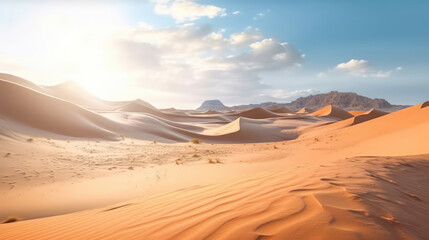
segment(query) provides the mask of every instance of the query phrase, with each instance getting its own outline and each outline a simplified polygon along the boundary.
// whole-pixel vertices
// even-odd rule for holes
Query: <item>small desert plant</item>
[[[131,166],[127,168],[130,170],[134,170],[135,169]]]
[[[28,140],[27,138],[27,142],[33,142],[33,138],[29,138]]]
[[[319,138],[314,138],[314,141],[319,142],[320,141]]]
[[[209,158],[208,161],[208,163],[213,164],[223,163],[218,159],[215,159]]]
[[[10,216],[12,217],[7,217],[6,220],[5,220],[2,222],[0,223],[9,223],[16,222],[20,220],[18,217]]]
[[[176,159],[175,162],[176,165],[180,165],[184,163],[183,162],[180,158],[178,159]]]
[[[274,145],[273,149],[274,147],[274,149],[278,149],[278,147]]]
[[[202,142],[198,139],[194,139],[196,138],[190,140],[190,142],[194,144],[199,144]]]
[[[4,157],[8,157],[12,154],[9,152],[5,154]]]
[[[124,135],[121,134],[120,136],[122,140],[126,140],[125,139]]]
[[[153,140],[153,144],[157,144],[157,141],[155,140]]]

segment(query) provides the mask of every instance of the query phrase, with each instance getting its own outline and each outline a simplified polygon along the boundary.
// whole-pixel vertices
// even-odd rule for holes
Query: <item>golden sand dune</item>
[[[354,116],[357,116],[362,114],[368,111],[347,111]]]
[[[389,113],[387,113],[376,109],[372,109],[368,111],[355,116],[355,117],[352,118],[353,120],[351,124],[352,125],[358,124],[363,122],[371,120],[385,115]],[[350,120],[349,118],[348,120]]]
[[[320,140],[325,139],[334,139],[342,144],[337,148],[342,148],[346,147],[353,150],[356,154],[364,152],[368,154],[399,155],[426,153],[429,148],[429,142],[425,140],[427,138],[426,134],[429,130],[429,108],[420,108],[424,104],[420,104],[392,113],[383,115],[383,112],[375,111],[369,111],[365,114],[360,119],[356,120],[359,116],[341,121],[330,123],[324,123],[306,128],[302,129],[299,134],[303,137],[316,137]],[[410,137],[411,135],[413,140],[407,141]]]
[[[427,152],[429,148],[429,143],[427,140],[427,132],[429,132],[429,108],[421,108],[422,103],[402,110],[379,117],[350,127],[344,128],[332,133],[326,133],[325,137],[329,134],[335,134],[340,138],[337,140],[350,145],[356,149],[363,148],[367,153],[376,152],[393,155],[419,154]]]
[[[312,109],[307,107],[305,107],[297,111],[297,113],[313,113],[315,110]]]
[[[322,164],[297,168],[264,172],[239,181],[203,187],[198,186],[141,200],[130,201],[104,208],[66,215],[0,225],[0,239],[203,239],[390,239],[424,239],[429,233],[425,225],[429,220],[429,209],[426,203],[429,191],[428,185],[422,185],[417,189],[415,183],[423,183],[429,180],[428,174],[423,174],[429,170],[428,155],[409,157],[361,157],[328,162]]]
[[[334,119],[341,120],[347,119],[352,117],[354,116],[349,113],[339,108],[329,105],[321,109],[310,114],[308,115],[312,116],[321,117],[326,117]]]

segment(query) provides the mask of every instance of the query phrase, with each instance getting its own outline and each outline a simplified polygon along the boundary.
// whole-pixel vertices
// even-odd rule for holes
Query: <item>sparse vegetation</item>
[[[33,138],[29,138],[28,140],[27,138],[27,142],[33,142],[34,141]]]
[[[5,218],[7,219],[0,223],[9,223],[16,222],[20,220],[18,217],[10,216],[12,217]]]
[[[9,152],[5,154],[4,157],[8,157],[12,154]]]
[[[127,168],[130,170],[134,170],[135,169],[131,166]]]
[[[120,134],[121,139],[122,141],[126,139],[125,138],[124,135]]]
[[[222,163],[218,158],[214,159],[210,158],[208,159],[208,163],[213,164],[218,164]]]
[[[319,142],[320,141],[319,138],[314,138],[315,143],[316,142]]]
[[[153,144],[157,144],[157,141],[155,140],[153,140]]]
[[[273,149],[274,147],[274,149],[278,149],[278,147],[274,145]]]
[[[191,139],[190,142],[194,144],[200,144],[201,142],[201,140],[197,139],[193,138],[195,139]]]
[[[183,161],[179,158],[175,160],[175,164],[178,165],[182,165],[183,163]]]

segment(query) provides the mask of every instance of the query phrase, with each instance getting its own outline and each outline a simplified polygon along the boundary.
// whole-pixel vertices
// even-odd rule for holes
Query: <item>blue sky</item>
[[[20,1],[14,3],[0,1],[0,30],[9,37],[0,39],[0,70],[25,77],[40,84],[56,84],[66,80],[74,80],[103,98],[116,99],[142,98],[160,107],[195,107],[204,99],[218,98],[228,104],[252,103],[267,101],[287,102],[301,96],[334,90],[356,92],[362,95],[384,98],[395,104],[415,104],[428,100],[429,84],[428,77],[429,67],[429,1],[319,1],[265,1],[247,0],[221,1],[169,0],[131,1],[95,1],[90,4],[83,1],[41,1],[36,4],[32,1]]]

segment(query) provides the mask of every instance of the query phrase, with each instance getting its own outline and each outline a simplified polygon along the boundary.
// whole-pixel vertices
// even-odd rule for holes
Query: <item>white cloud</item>
[[[238,11],[235,11],[231,14],[236,15],[237,15],[241,13],[241,12],[237,10]]]
[[[222,8],[212,5],[204,5],[196,3],[198,0],[154,0],[155,4],[155,13],[163,15],[170,15],[178,22],[193,21],[203,17],[213,18],[219,16],[226,16],[226,9]]]
[[[345,74],[357,77],[368,78],[368,77],[377,78],[386,78],[391,76],[394,71],[401,71],[403,67],[398,67],[393,70],[383,71],[374,69],[370,63],[366,60],[351,59],[347,62],[338,64],[333,70],[330,70],[329,73],[339,73]],[[322,72],[317,75],[319,77],[325,77],[328,73],[328,72]]]
[[[241,46],[250,44],[251,43],[261,39],[263,37],[259,29],[255,28],[248,27],[245,31],[237,33],[231,34],[230,39],[232,44]]]
[[[116,19],[116,12],[110,12],[95,5],[83,14],[80,5],[73,9],[64,7],[36,12],[26,12],[31,18],[20,20],[25,22],[21,26],[32,26],[26,39],[22,38],[23,28],[14,26],[0,29],[9,37],[0,39],[0,65],[2,71],[21,76],[42,85],[57,84],[66,80],[75,80],[100,97],[112,100],[142,98],[159,106],[169,106],[186,101],[194,103],[206,98],[222,98],[233,102],[244,101],[253,101],[271,86],[262,82],[261,75],[273,70],[286,69],[300,64],[303,58],[302,54],[291,45],[265,36],[256,28],[248,28],[227,35],[224,29],[216,29],[210,24],[183,23],[169,28],[158,28],[143,22],[131,28],[127,23]],[[175,1],[167,0],[156,4],[172,5]]]
[[[270,12],[272,11],[270,9],[266,9],[268,10],[265,10],[256,14],[253,18],[253,20],[257,20],[263,18]]]
[[[261,82],[259,74],[264,71],[283,69],[298,65],[304,57],[291,44],[279,42],[270,38],[254,41],[263,37],[259,30],[248,28],[241,32],[232,34],[230,38],[225,37],[222,31],[213,31],[212,25],[201,25],[187,24],[165,29],[157,29],[143,24],[125,33],[118,34],[119,40],[114,41],[115,56],[108,59],[113,59],[112,67],[120,65],[132,74],[137,87],[151,88],[157,91],[173,92],[177,94],[199,96],[203,98],[215,97],[232,98],[250,97],[259,94],[269,87]]]
[[[284,90],[276,89],[277,90],[272,90],[270,95],[274,98],[277,99],[285,101],[291,101],[296,99],[300,97],[303,97],[313,94],[321,93],[320,92],[313,89],[308,89],[296,90],[289,92],[285,92]]]

